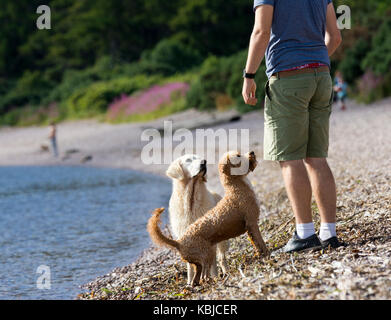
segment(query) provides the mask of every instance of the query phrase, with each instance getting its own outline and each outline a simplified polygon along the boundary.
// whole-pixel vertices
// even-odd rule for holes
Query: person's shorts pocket
[[[265,85],[265,98],[264,111],[264,115],[265,119],[272,119],[273,115],[272,110],[273,112],[271,96],[269,88],[269,81],[267,81]]]
[[[334,94],[335,96],[334,90],[331,90],[331,95],[329,103],[329,104],[331,107],[334,101]]]
[[[267,80],[265,86],[265,97],[269,99],[270,101],[272,100],[271,97],[269,85],[269,80]]]

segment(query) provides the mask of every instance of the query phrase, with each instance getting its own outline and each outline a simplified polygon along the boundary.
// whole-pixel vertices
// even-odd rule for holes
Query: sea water
[[[74,299],[82,290],[81,285],[111,271],[113,268],[129,264],[151,243],[146,230],[146,224],[152,210],[157,207],[167,207],[171,189],[169,181],[165,178],[129,170],[92,168],[88,167],[0,167],[0,299]]]

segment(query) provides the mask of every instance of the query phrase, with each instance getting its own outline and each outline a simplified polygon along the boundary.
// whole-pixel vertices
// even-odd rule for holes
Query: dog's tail
[[[149,233],[152,240],[155,244],[170,247],[179,250],[179,246],[180,247],[178,242],[165,236],[162,232],[159,226],[160,222],[161,224],[160,216],[163,212],[165,208],[158,208],[153,211],[152,216],[149,220],[147,226],[147,230]]]

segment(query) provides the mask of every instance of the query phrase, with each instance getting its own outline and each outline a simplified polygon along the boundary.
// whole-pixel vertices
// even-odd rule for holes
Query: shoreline
[[[200,112],[192,109],[145,123],[133,123],[115,124],[103,123],[93,120],[68,121],[58,124],[57,140],[60,156],[55,160],[50,152],[41,152],[39,147],[43,144],[50,145],[48,139],[48,129],[44,127],[32,126],[34,127],[0,128],[0,166],[89,166],[99,168],[109,168],[128,169],[165,177],[165,172],[169,164],[157,164],[145,165],[141,160],[140,154],[142,149],[148,142],[142,142],[140,136],[144,129],[151,128],[162,128],[164,120],[172,120],[174,128],[179,126],[192,124],[189,119],[205,119],[214,119],[214,115],[207,112]],[[259,110],[243,115],[241,121],[220,123],[215,126],[209,124],[206,128],[215,129],[219,128],[232,129],[239,129],[243,126],[250,129],[251,137],[253,141],[259,140],[263,133],[263,116]],[[208,164],[208,175],[209,185],[213,191],[222,193],[222,189],[219,184],[219,180],[215,173],[216,164]],[[69,155],[66,159],[62,160],[66,152],[75,150],[79,151]],[[81,160],[87,156],[92,156],[92,160],[81,164]],[[205,154],[215,149],[207,148],[203,150]],[[162,141],[166,140],[163,135]],[[218,160],[217,152],[215,159]]]
[[[213,118],[206,113],[191,110],[176,114],[146,123],[137,123],[115,124],[100,123],[94,120],[69,121],[58,124],[58,143],[60,155],[56,160],[50,152],[40,152],[39,146],[45,143],[50,145],[50,141],[45,138],[48,134],[48,128],[40,126],[11,128],[13,127],[0,128],[0,166],[54,166],[105,168],[134,171],[149,175],[164,177],[171,186],[171,180],[164,174],[169,164],[155,165],[144,165],[140,159],[141,148],[140,137],[142,130],[149,127],[158,128],[162,126],[164,120],[172,120],[177,126],[184,122],[188,125],[191,117]],[[208,187],[212,189],[213,185],[217,186],[213,190],[219,193],[219,178],[212,172],[216,171],[213,165],[208,165]],[[131,265],[139,260],[145,259],[146,255],[155,249],[150,245],[147,249],[143,249],[134,260],[130,261]],[[72,153],[68,159],[61,160],[65,152],[76,148],[80,152]],[[234,122],[227,122],[223,124],[218,124],[219,128],[223,126],[230,128],[239,126]],[[82,158],[91,154],[94,159],[85,163],[79,162]],[[253,112],[257,118],[261,118],[260,112]],[[250,118],[252,114],[247,114],[243,119]],[[99,278],[100,274],[93,277]],[[150,243],[149,238],[145,239]],[[102,139],[105,135],[107,139]]]
[[[384,270],[391,266],[391,240],[375,233],[386,234],[390,232],[390,176],[391,134],[388,128],[391,117],[391,99],[386,99],[368,106],[359,106],[352,102],[348,102],[347,111],[333,110],[330,125],[330,146],[329,163],[336,178],[338,193],[338,215],[337,230],[344,241],[350,242],[350,247],[320,254],[308,253],[295,257],[295,267],[300,274],[293,271],[289,258],[277,250],[290,236],[294,227],[278,164],[262,160],[250,179],[261,202],[261,232],[269,246],[273,245],[274,258],[262,264],[252,258],[253,252],[244,236],[234,239],[229,252],[230,264],[230,277],[210,287],[191,290],[185,289],[184,267],[176,253],[152,246],[147,249],[130,265],[119,267],[80,287],[85,291],[76,298],[81,299],[284,299],[288,297],[294,299],[311,298],[321,299],[368,298],[391,298],[390,285],[390,272]],[[144,166],[139,158],[142,145],[138,139],[142,128],[176,116],[187,118],[188,114],[179,114],[146,124],[129,124],[111,125],[89,120],[59,124],[59,151],[74,148],[81,150],[63,163],[53,162],[48,155],[36,151],[38,143],[32,146],[32,142],[46,134],[46,128],[14,128],[0,129],[0,165],[76,165],[134,170],[163,176],[168,165]],[[221,125],[215,128],[250,128],[250,145],[260,160],[262,156],[263,116],[259,111],[243,116],[242,120]],[[208,165],[208,188],[221,194],[221,190],[214,165]],[[80,165],[80,157],[91,154],[94,160]],[[273,273],[278,269],[283,270],[282,276],[273,279]],[[367,242],[361,244],[360,233],[365,231]],[[340,273],[341,264],[349,270],[351,274]],[[318,275],[319,281],[307,276],[314,273]],[[293,286],[294,281],[302,283],[300,289]],[[372,262],[373,256],[379,256],[383,259]],[[318,285],[320,289],[312,288],[311,282]],[[372,288],[371,294],[365,293],[366,288]],[[362,281],[359,287],[353,278]],[[244,271],[245,279],[239,271],[239,267]],[[374,283],[376,277],[384,283]],[[277,280],[283,282],[278,286],[274,285]],[[330,279],[330,272],[337,276]],[[378,248],[373,251],[374,242]],[[261,270],[264,278],[258,275]]]

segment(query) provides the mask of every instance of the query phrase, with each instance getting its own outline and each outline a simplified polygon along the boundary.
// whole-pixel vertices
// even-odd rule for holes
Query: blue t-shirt
[[[326,16],[327,6],[333,0],[254,0],[254,13],[257,6],[265,4],[274,5],[274,10],[270,41],[266,53],[266,73],[269,78],[274,73],[303,65],[309,63],[322,63],[330,67],[330,61],[327,48],[325,44]]]

